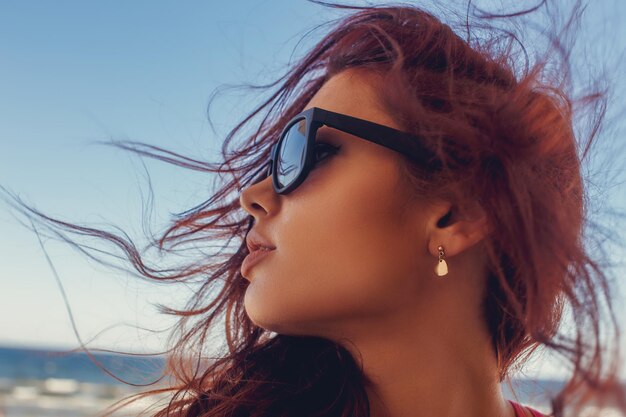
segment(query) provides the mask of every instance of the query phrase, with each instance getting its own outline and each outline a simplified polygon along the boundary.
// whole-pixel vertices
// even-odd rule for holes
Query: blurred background
[[[230,84],[267,84],[279,76],[287,64],[297,59],[324,34],[323,28],[300,40],[310,29],[343,13],[301,0],[186,1],[34,2],[0,2],[0,184],[32,206],[53,217],[96,227],[114,223],[141,242],[142,200],[148,198],[147,168],[154,194],[154,209],[149,218],[157,231],[167,223],[170,213],[182,212],[209,197],[212,177],[133,155],[118,149],[94,144],[97,140],[124,139],[140,141],[213,162],[218,161],[222,138],[259,100],[259,94],[246,90],[225,90],[211,105],[212,128],[206,114],[209,98],[216,88]],[[122,383],[98,369],[84,354],[66,353],[80,346],[72,324],[87,347],[144,354],[163,351],[172,319],[157,312],[154,303],[183,307],[190,289],[154,285],[100,265],[58,240],[39,238],[16,219],[7,205],[0,203],[0,416],[90,416],[136,388]],[[609,80],[613,83],[606,128],[587,168],[593,176],[592,199],[601,210],[625,210],[626,203],[623,137],[624,71],[614,71],[623,63],[626,46],[626,1],[602,0],[586,8],[576,52],[581,77],[602,72],[602,66],[588,67],[589,63],[605,62]],[[547,412],[546,392],[558,388],[569,371],[558,359],[542,353],[515,376],[520,400]],[[153,380],[162,365],[161,358],[101,354],[95,356],[118,377],[137,384]],[[616,245],[611,247],[615,276],[624,277],[624,249]],[[616,314],[625,325],[624,283],[615,297]],[[614,231],[624,231],[626,223],[604,219]],[[485,7],[501,7],[501,2],[476,2]],[[429,2],[415,2],[430,9]]]

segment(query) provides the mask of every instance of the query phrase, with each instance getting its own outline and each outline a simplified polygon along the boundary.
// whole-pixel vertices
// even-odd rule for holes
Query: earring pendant
[[[438,249],[439,254],[439,258],[437,264],[435,268],[435,274],[438,276],[444,276],[448,274],[448,268],[447,264],[445,260],[445,256],[444,251],[442,246],[439,246]]]

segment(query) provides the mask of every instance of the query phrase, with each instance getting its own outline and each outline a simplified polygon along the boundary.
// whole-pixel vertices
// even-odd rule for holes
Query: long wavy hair
[[[154,417],[291,416],[369,416],[369,404],[365,388],[370,383],[359,361],[342,346],[321,338],[276,334],[253,324],[245,313],[243,299],[249,282],[240,275],[240,264],[248,252],[244,239],[254,220],[239,207],[240,190],[258,180],[283,125],[302,109],[327,79],[348,68],[357,68],[378,73],[385,79],[378,98],[402,129],[418,135],[441,163],[431,171],[411,160],[402,159],[402,173],[416,195],[446,199],[462,209],[478,202],[488,217],[491,232],[484,240],[489,259],[483,308],[499,370],[499,382],[504,382],[542,346],[572,364],[571,376],[561,390],[551,397],[552,415],[562,417],[565,406],[578,407],[621,389],[618,378],[619,349],[608,350],[605,329],[618,346],[620,330],[611,304],[612,283],[602,261],[585,246],[607,233],[591,220],[582,165],[602,125],[606,110],[606,91],[593,85],[576,98],[569,68],[569,33],[583,10],[575,6],[562,31],[546,35],[546,51],[533,57],[515,31],[507,31],[495,23],[528,15],[545,5],[507,15],[482,15],[470,6],[462,23],[452,26],[419,7],[404,4],[367,7],[312,2],[355,11],[336,20],[328,33],[274,83],[253,88],[274,88],[272,94],[229,132],[222,146],[223,162],[216,164],[192,158],[141,142],[112,140],[107,144],[193,170],[230,175],[210,198],[173,218],[167,228],[141,252],[127,234],[63,221],[43,214],[14,197],[13,207],[28,217],[43,232],[62,239],[92,258],[105,263],[105,255],[120,256],[70,239],[70,235],[95,237],[121,251],[134,275],[161,282],[198,284],[198,289],[183,309],[160,306],[162,312],[180,317],[170,337],[163,376],[169,376],[169,384],[135,394],[116,405],[112,412],[144,397],[167,393],[168,403],[153,411]],[[148,264],[146,250],[157,247],[161,255],[176,254],[203,242],[223,244],[219,251],[169,269]],[[209,330],[225,335],[226,349],[214,358],[206,354]],[[229,142],[251,125],[252,131],[241,146],[229,151]],[[573,332],[561,328],[567,312],[574,323]]]

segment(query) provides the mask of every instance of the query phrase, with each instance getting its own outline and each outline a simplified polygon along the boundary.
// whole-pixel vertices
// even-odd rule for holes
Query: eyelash
[[[337,152],[341,147],[334,146],[323,142],[316,142],[314,152],[315,156],[318,152],[320,150],[325,151],[329,153],[329,155],[333,155],[337,153]],[[316,163],[326,159],[326,157],[319,159],[316,157],[315,160]]]

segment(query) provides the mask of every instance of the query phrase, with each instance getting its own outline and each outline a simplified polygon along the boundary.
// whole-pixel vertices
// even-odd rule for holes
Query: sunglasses
[[[318,108],[313,107],[299,113],[290,120],[283,129],[277,142],[272,146],[270,159],[260,169],[268,168],[255,182],[259,182],[272,175],[272,182],[275,192],[279,194],[287,194],[296,189],[305,179],[316,163],[316,156],[315,140],[318,129],[324,125],[347,133],[393,150],[405,155],[418,163],[428,166],[433,164],[432,153],[421,144],[421,139],[408,133],[393,128],[355,117]]]

